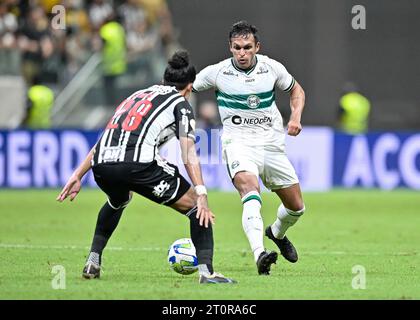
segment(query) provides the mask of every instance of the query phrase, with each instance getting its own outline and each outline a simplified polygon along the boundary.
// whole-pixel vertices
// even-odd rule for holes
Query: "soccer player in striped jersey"
[[[192,90],[192,84],[196,75],[195,68],[189,62],[188,52],[176,52],[169,62],[164,74],[164,84],[154,86],[135,92],[121,103],[110,120],[101,137],[86,158],[75,171],[57,198],[60,202],[69,197],[72,201],[81,189],[81,179],[92,168],[96,183],[108,195],[108,200],[100,210],[89,256],[83,270],[83,278],[100,278],[102,253],[110,237],[117,226],[123,211],[132,198],[133,191],[155,202],[171,207],[189,218],[191,238],[196,248],[199,273],[199,283],[235,283],[233,280],[213,271],[213,239],[212,226],[215,217],[208,206],[206,189],[203,183],[199,159],[196,153],[194,128],[195,122],[193,111],[187,100]],[[159,156],[158,150],[161,145],[175,135],[179,139],[182,157],[187,172],[194,186],[194,190],[174,165],[169,163]]]
[[[305,95],[302,88],[281,63],[259,53],[260,47],[256,28],[245,21],[241,21],[234,24],[229,34],[230,49],[232,57],[205,68],[198,74],[193,86],[194,92],[212,88],[216,90],[217,101],[220,115],[223,125],[222,145],[223,157],[226,162],[229,175],[240,195],[243,203],[242,225],[253,252],[259,274],[269,274],[271,264],[276,262],[278,253],[266,251],[263,242],[263,223],[260,212],[261,204],[259,177],[267,188],[275,192],[282,202],[277,211],[277,217],[273,224],[265,229],[265,235],[278,246],[282,255],[290,262],[298,261],[297,251],[285,235],[287,229],[296,223],[305,210],[298,179],[294,169],[287,157],[285,149],[285,136],[282,117],[275,103],[275,88],[290,93],[291,116],[287,126],[287,135],[296,136],[302,131],[301,116],[304,107]]]

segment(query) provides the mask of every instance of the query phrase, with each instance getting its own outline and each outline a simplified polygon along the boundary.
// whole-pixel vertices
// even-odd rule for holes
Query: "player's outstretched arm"
[[[195,188],[197,195],[197,213],[196,218],[200,220],[200,225],[204,225],[207,229],[209,222],[214,224],[215,220],[215,216],[209,208],[208,206],[207,193],[206,189],[204,185],[201,171],[200,162],[196,152],[194,140],[190,138],[186,137],[180,137],[179,139],[180,143],[182,158],[187,172]]]
[[[85,159],[73,173],[60,193],[57,197],[56,200],[60,202],[64,201],[69,196],[72,202],[79,192],[81,188],[81,180],[84,176],[91,168],[91,161],[93,157],[94,149],[96,147],[93,147]]]
[[[293,88],[290,92],[290,102],[291,114],[290,119],[287,126],[287,133],[292,136],[296,136],[300,133],[302,129],[301,120],[301,116],[304,108],[305,100],[305,93],[303,89],[297,81],[296,81]]]

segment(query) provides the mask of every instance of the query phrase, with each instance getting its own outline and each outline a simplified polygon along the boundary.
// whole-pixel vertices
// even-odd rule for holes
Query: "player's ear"
[[[229,43],[229,49],[231,52],[232,54],[233,52],[232,43],[229,39],[228,45]]]
[[[260,49],[260,42],[257,42],[256,45],[256,53],[258,53]]]
[[[189,83],[182,91],[182,95],[187,99],[188,99],[192,91],[193,87],[193,83]]]

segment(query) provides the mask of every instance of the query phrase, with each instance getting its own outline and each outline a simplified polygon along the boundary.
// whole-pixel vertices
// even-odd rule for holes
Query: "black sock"
[[[117,210],[114,209],[106,202],[103,206],[99,212],[95,231],[93,239],[91,248],[91,252],[98,253],[100,257],[107,243],[113,232],[116,228],[118,224],[124,208],[121,208]]]
[[[196,249],[198,264],[205,264],[212,275],[213,271],[213,254],[214,248],[213,233],[211,223],[209,225],[207,229],[205,226],[200,226],[199,221],[200,220],[196,218],[197,208],[196,206],[186,213],[190,220],[190,228],[191,238],[194,245]]]

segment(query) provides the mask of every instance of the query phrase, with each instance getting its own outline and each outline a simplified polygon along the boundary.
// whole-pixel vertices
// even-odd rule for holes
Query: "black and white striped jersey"
[[[175,87],[159,85],[155,85],[146,89],[138,91],[133,94],[122,102],[117,108],[96,146],[92,163],[94,165],[103,163],[122,162],[138,162],[145,163],[153,161],[160,146],[174,136],[179,137],[189,137],[195,140],[194,130],[195,128],[195,121],[193,111],[190,105],[184,97],[177,91]]]

